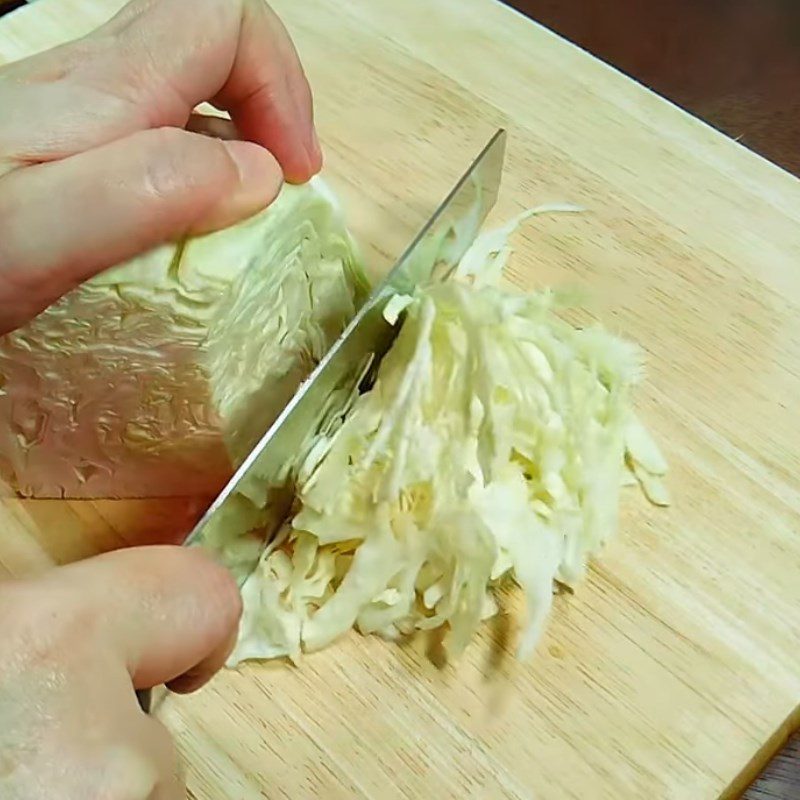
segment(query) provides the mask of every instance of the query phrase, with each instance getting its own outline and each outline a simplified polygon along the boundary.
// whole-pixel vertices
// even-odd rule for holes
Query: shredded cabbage
[[[230,667],[244,660],[284,657],[297,661],[303,653],[323,648],[352,628],[392,638],[446,626],[448,652],[455,656],[464,650],[482,620],[496,612],[493,590],[507,577],[515,579],[525,594],[528,616],[518,645],[521,658],[530,655],[540,637],[552,603],[554,580],[572,585],[582,577],[588,560],[616,531],[621,486],[637,480],[653,503],[667,504],[664,457],[631,408],[631,392],[643,375],[639,349],[597,327],[577,331],[558,316],[560,300],[549,290],[519,295],[496,285],[510,251],[507,240],[518,224],[538,211],[577,210],[565,205],[526,212],[501,229],[479,236],[450,278],[393,298],[386,311],[388,321],[403,325],[370,390],[352,400],[339,426],[316,441],[299,473],[296,510],[243,587],[244,612],[239,641],[229,661]]]

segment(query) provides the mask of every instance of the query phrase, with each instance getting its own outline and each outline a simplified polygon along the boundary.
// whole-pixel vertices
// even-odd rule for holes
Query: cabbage
[[[317,179],[304,186],[286,186],[272,207],[228,229],[161,247],[106,271],[76,289],[24,327],[0,338],[0,475],[22,494],[35,496],[106,497],[183,495],[216,492],[354,315],[368,288],[340,211],[326,187]]]
[[[393,298],[384,316],[403,328],[379,368],[373,388],[351,401],[338,426],[317,439],[298,471],[296,509],[243,587],[244,610],[239,639],[228,666],[245,660],[284,657],[297,661],[303,653],[323,648],[352,628],[394,639],[417,631],[447,628],[446,648],[453,657],[463,651],[482,620],[497,612],[493,592],[504,579],[512,578],[524,591],[528,616],[520,638],[519,654],[528,657],[541,635],[552,601],[555,581],[573,586],[583,575],[588,561],[616,531],[621,486],[637,480],[654,503],[669,502],[662,479],[667,467],[656,445],[631,409],[631,392],[642,378],[642,358],[637,348],[597,327],[578,330],[561,320],[562,300],[552,291],[517,294],[496,285],[510,251],[507,239],[521,221],[541,210],[572,211],[574,207],[550,207],[523,214],[503,228],[480,236],[448,279]]]

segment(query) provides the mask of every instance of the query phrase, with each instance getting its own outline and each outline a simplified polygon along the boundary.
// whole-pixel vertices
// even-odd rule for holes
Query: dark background
[[[0,15],[25,4],[26,0],[0,0]]]
[[[800,0],[571,0],[505,0],[514,7],[658,92],[786,169],[800,176]]]

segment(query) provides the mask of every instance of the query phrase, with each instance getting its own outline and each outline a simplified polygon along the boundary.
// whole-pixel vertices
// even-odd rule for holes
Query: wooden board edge
[[[785,720],[781,723],[773,734],[759,749],[726,789],[721,794],[719,800],[738,800],[756,779],[760,777],[777,754],[787,743],[792,736],[800,730],[800,704],[798,704]]]

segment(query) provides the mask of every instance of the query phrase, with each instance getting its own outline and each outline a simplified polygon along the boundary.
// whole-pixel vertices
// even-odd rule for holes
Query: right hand
[[[160,546],[118,551],[50,571],[38,578],[0,583],[0,796],[5,800],[174,800],[186,798],[172,739],[159,721],[141,712],[133,690],[166,683],[172,691],[184,693],[199,688],[222,667],[235,641],[241,609],[240,591],[230,574],[196,549]]]

